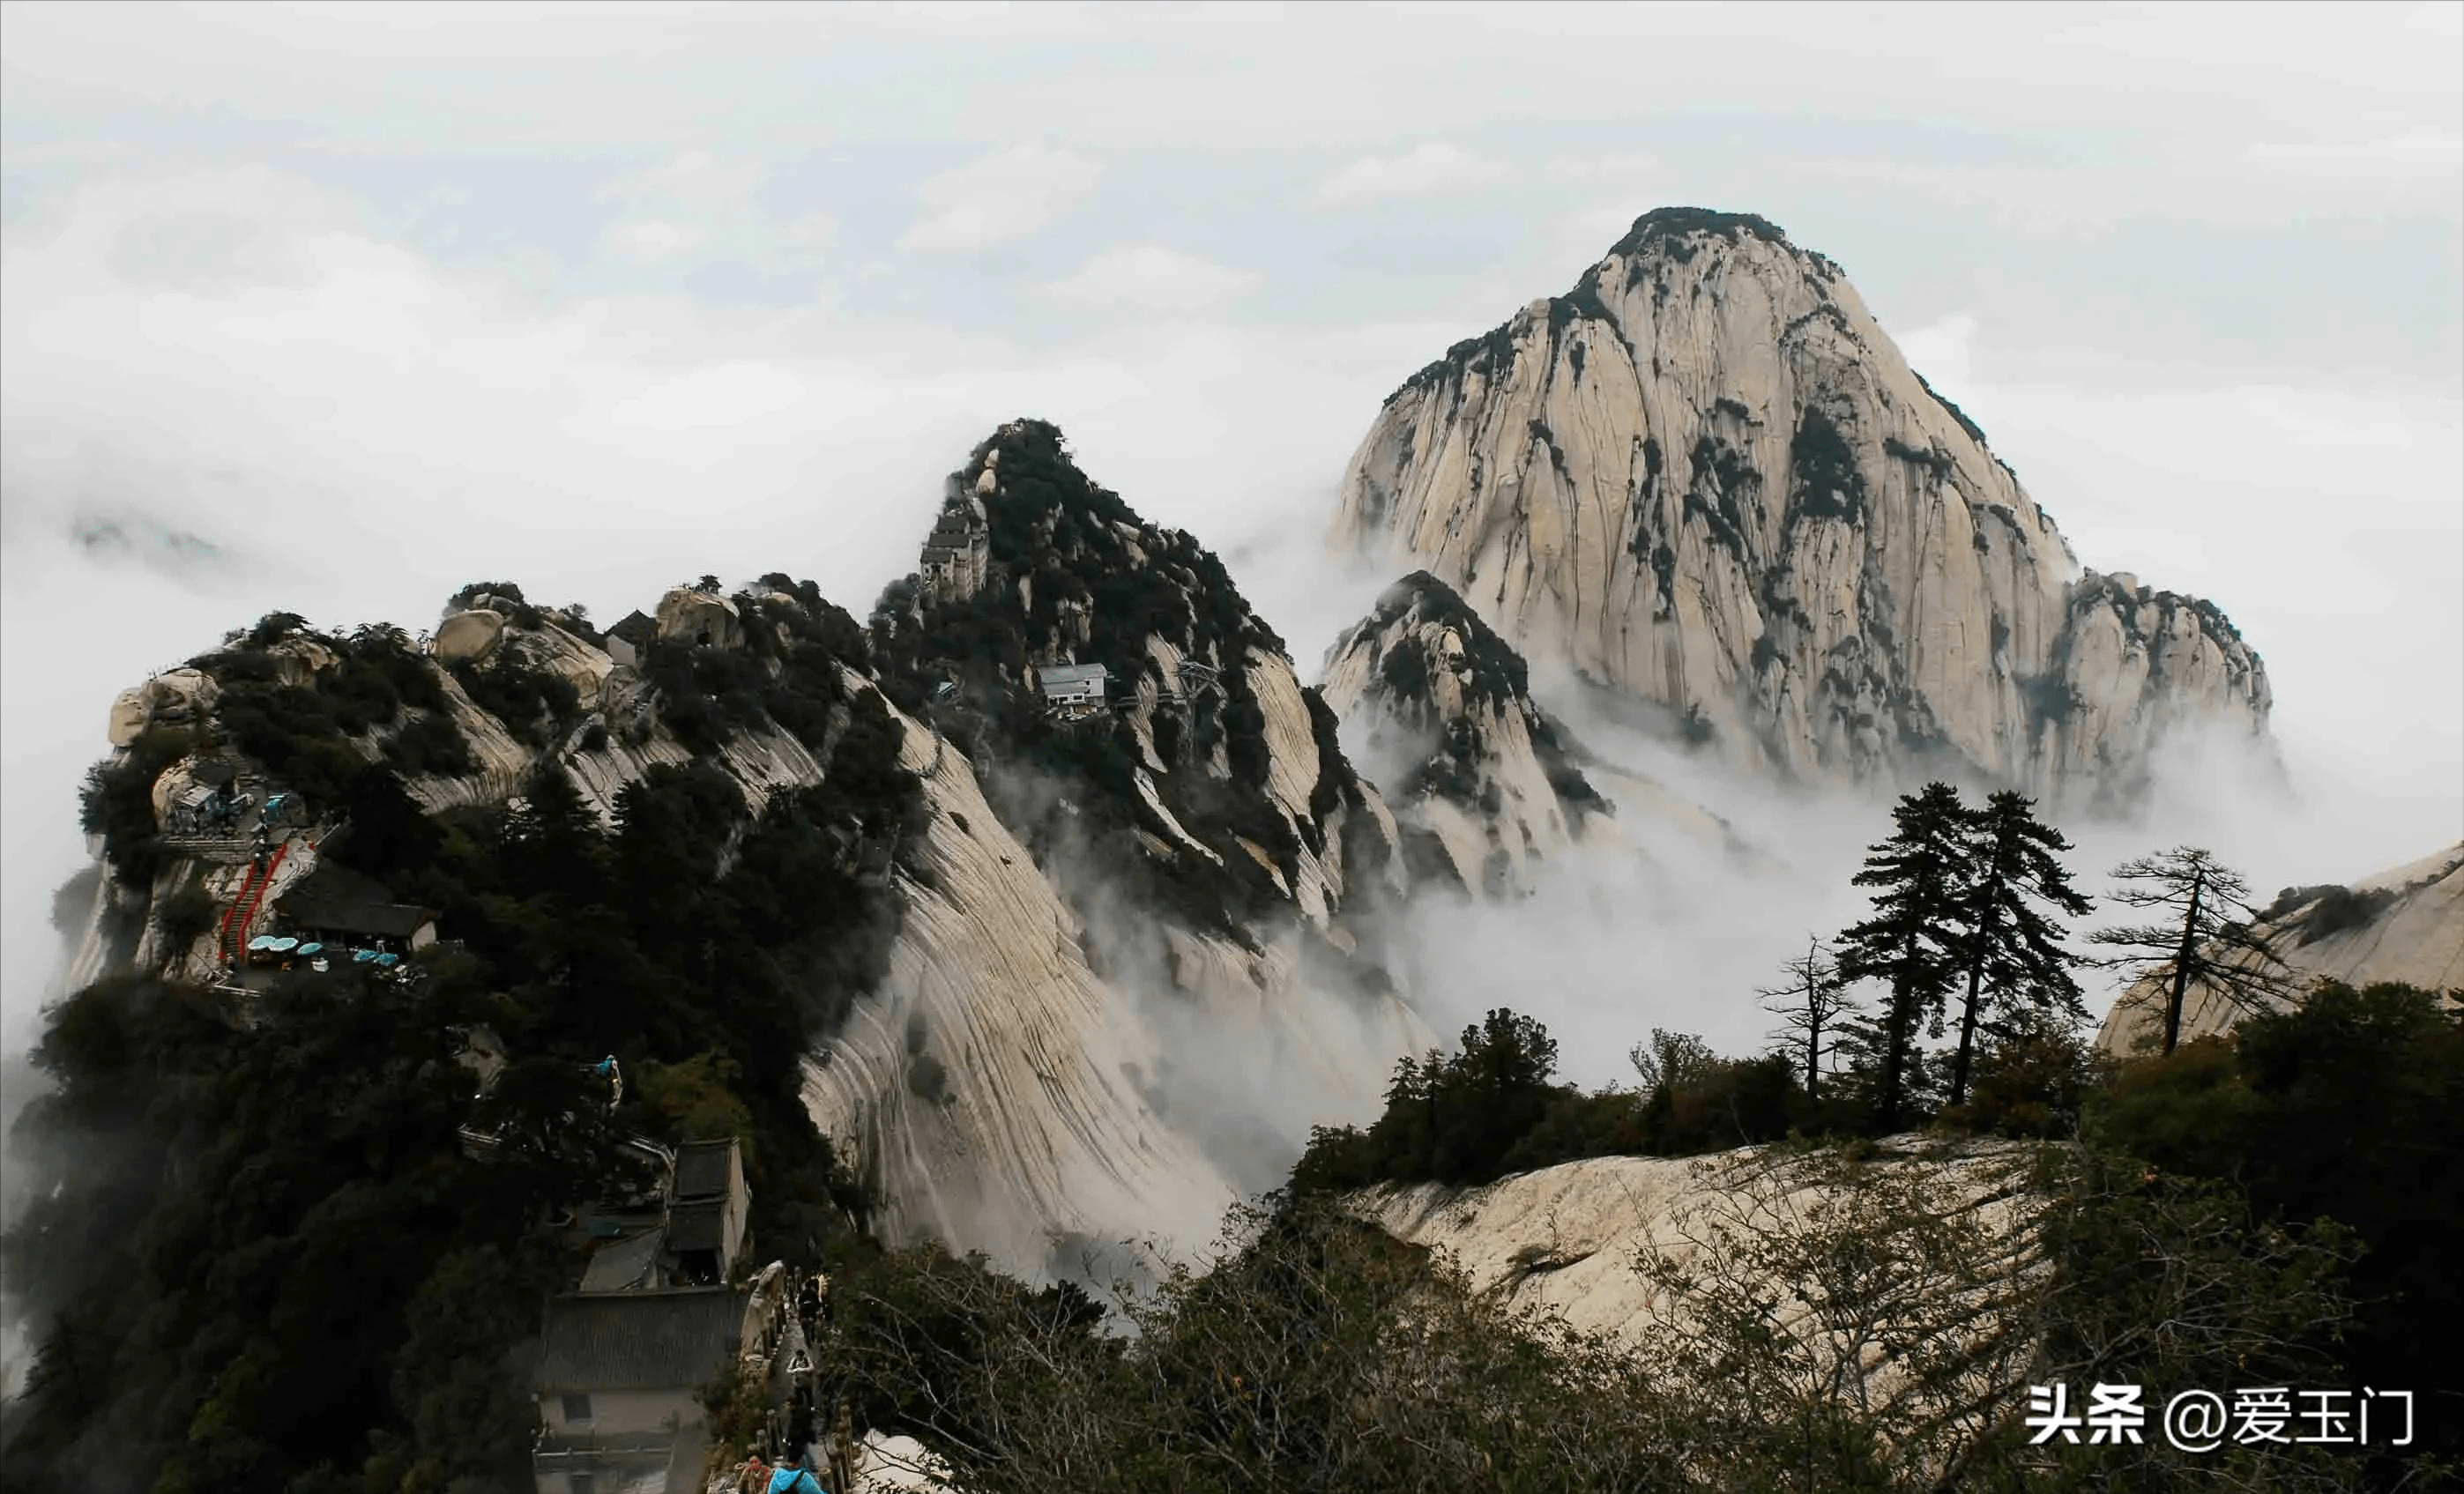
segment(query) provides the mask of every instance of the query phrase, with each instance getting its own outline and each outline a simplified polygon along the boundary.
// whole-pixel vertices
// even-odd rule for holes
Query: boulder
[[[158,674],[143,684],[122,692],[113,702],[106,736],[113,747],[124,747],[153,725],[194,725],[211,713],[220,692],[211,677],[197,670],[184,667]]]
[[[294,635],[279,640],[266,649],[267,655],[275,661],[280,683],[293,688],[309,688],[318,674],[336,666],[340,661],[339,655],[320,642],[303,636]]]
[[[149,718],[143,687],[132,687],[123,691],[116,697],[110,710],[107,727],[107,740],[113,748],[128,747],[145,729]]]
[[[741,647],[746,639],[737,606],[727,598],[684,587],[668,590],[659,603],[655,619],[659,640],[734,648]]]
[[[507,626],[504,616],[493,610],[475,607],[451,615],[441,623],[430,645],[431,653],[442,663],[474,662],[484,658],[495,648]]]

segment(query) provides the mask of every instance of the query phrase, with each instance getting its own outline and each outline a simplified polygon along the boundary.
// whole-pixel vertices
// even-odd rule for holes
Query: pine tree
[[[1837,975],[1842,981],[1878,979],[1889,982],[1889,999],[1876,1024],[1874,1122],[1884,1133],[1899,1128],[1906,1099],[1919,1022],[1930,1014],[1938,1030],[1943,1007],[1960,965],[1962,912],[1967,893],[1970,853],[1966,834],[1971,814],[1951,786],[1938,781],[1902,799],[1894,810],[1895,835],[1873,846],[1854,884],[1877,889],[1874,916],[1845,931],[1837,941]]]
[[[2033,802],[2013,790],[1992,793],[1986,807],[1968,818],[1968,840],[1970,861],[1962,957],[1967,988],[1950,1079],[1949,1104],[1956,1106],[1966,1099],[1980,1017],[1992,1005],[2023,997],[2042,1013],[2077,1020],[2085,1017],[2079,988],[2068,970],[2069,956],[2059,945],[2065,931],[2037,909],[2040,902],[2076,917],[2085,914],[2093,904],[2073,889],[2056,853],[2072,848],[2059,831],[2039,822],[2033,813]]]
[[[1834,961],[1826,956],[1819,938],[1810,940],[1807,956],[1785,962],[1786,984],[1757,991],[1765,1009],[1783,1017],[1784,1028],[1772,1037],[1793,1058],[1802,1055],[1807,1098],[1818,1099],[1821,1060],[1836,1049],[1841,1022],[1859,1011],[1859,1004],[1849,995]]]
[[[2133,982],[2162,975],[2166,979],[2166,1002],[2161,1052],[2170,1054],[2179,1043],[2186,997],[2193,985],[2214,993],[2245,1011],[2263,1010],[2294,989],[2292,974],[2266,938],[2255,931],[2247,882],[2204,848],[2186,846],[2122,864],[2109,874],[2123,884],[2106,895],[2130,908],[2164,910],[2161,922],[2095,932],[2092,942],[2127,951],[2101,963],[2133,971]]]
[[[607,844],[602,824],[562,768],[551,760],[540,763],[525,783],[525,795],[506,818],[507,859],[519,886],[561,900],[568,907],[602,901],[606,894]]]

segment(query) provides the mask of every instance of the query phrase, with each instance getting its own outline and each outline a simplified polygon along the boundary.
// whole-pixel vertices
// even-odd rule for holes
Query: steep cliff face
[[[1128,964],[1093,968],[1108,936],[1090,929],[982,796],[972,764],[922,726],[907,720],[904,766],[919,775],[930,819],[901,884],[903,913],[888,978],[806,1065],[805,1098],[814,1119],[886,1200],[874,1229],[893,1242],[934,1238],[980,1248],[1030,1274],[1078,1275],[1082,1252],[1133,1240],[1203,1241],[1233,1199],[1265,1187],[1312,1124],[1339,1117],[1376,1088],[1395,1056],[1431,1041],[1425,1027],[1392,993],[1335,991],[1305,980],[1290,930],[1253,953],[1222,938],[1173,930],[1174,973]]]
[[[1441,581],[1419,571],[1390,587],[1368,617],[1339,637],[1329,657],[1323,690],[1328,705],[1352,733],[1354,747],[1421,847],[1415,859],[1463,887],[1493,895],[1529,888],[1536,864],[1566,849],[1592,824],[1607,823],[1615,809],[1587,780],[1561,731],[1529,697],[1526,663]]]
[[[1117,496],[1078,471],[1050,425],[1023,420],[1001,428],[951,479],[941,521],[924,546],[924,571],[891,587],[873,620],[886,687],[910,714],[928,715],[988,773],[997,806],[1048,865],[1070,844],[1130,875],[1106,877],[1195,926],[1244,941],[1257,927],[1294,915],[1344,951],[1353,943],[1351,913],[1408,885],[1388,811],[1344,758],[1332,711],[1299,680],[1280,639],[1247,605],[1216,557],[1184,533],[1146,524]]]
[[[2299,982],[2330,978],[2359,987],[2385,980],[2464,996],[2464,842],[2353,885],[2287,889],[2260,914],[2252,931]],[[2145,1039],[2161,1036],[2167,990],[2163,978],[2151,977],[2136,983],[2117,999],[2095,1041],[2101,1051],[2128,1055]],[[2247,1012],[2223,993],[2195,982],[2185,995],[2181,1037],[2184,1042],[2228,1032]]]
[[[806,1105],[890,1201],[876,1226],[891,1239],[940,1238],[992,1247],[1023,1269],[1071,1273],[1089,1242],[1205,1238],[1230,1199],[1275,1185],[1311,1125],[1346,1117],[1375,1095],[1396,1058],[1431,1041],[1380,962],[1363,911],[1407,886],[1396,820],[1342,756],[1333,716],[1212,557],[1187,535],[1152,526],[1075,468],[1052,427],[1022,420],[996,432],[953,477],[916,574],[890,587],[871,624],[883,686],[900,706],[928,813],[909,862],[891,978],[807,1066]]]
[[[1409,885],[1396,820],[1342,756],[1333,716],[1210,555],[1185,535],[1150,526],[1074,469],[1051,427],[1020,421],[976,450],[926,547],[938,569],[891,587],[869,632],[804,583],[775,575],[734,593],[682,586],[606,634],[502,582],[465,588],[427,640],[381,625],[329,636],[279,615],[115,703],[92,816],[105,854],[74,978],[142,969],[223,981],[222,915],[236,906],[269,908],[328,859],[452,890],[442,937],[520,938],[488,912],[539,890],[464,883],[453,837],[489,848],[479,859],[520,875],[527,799],[550,781],[601,828],[613,876],[733,881],[730,908],[797,906],[816,924],[881,929],[887,975],[850,991],[856,945],[760,951],[808,1048],[786,1092],[881,1197],[880,1232],[989,1250],[1026,1274],[1074,1274],[1081,1245],[1157,1237],[1191,1245],[1209,1238],[1228,1201],[1276,1185],[1313,1124],[1356,1118],[1398,1056],[1434,1042],[1384,970],[1365,911]],[[306,806],[269,832],[269,875],[214,784],[262,804],[278,792]],[[705,1037],[675,1032],[659,1061],[685,1059]],[[662,859],[626,871],[627,848],[653,845]]]
[[[2270,701],[2261,663],[2212,605],[2143,592],[2129,578],[2079,580],[2069,546],[1971,423],[1908,367],[1835,264],[1752,216],[1667,209],[1645,215],[1567,295],[1531,303],[1488,335],[1459,343],[1392,394],[1349,466],[1331,533],[1339,549],[1408,557],[1452,585],[1530,656],[1668,709],[1733,758],[1809,780],[1899,783],[1960,764],[2035,790],[2123,801],[2152,739],[2170,724],[2201,716],[2261,732]]]

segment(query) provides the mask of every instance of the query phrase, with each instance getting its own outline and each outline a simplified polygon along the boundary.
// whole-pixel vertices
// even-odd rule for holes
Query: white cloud
[[[793,251],[812,251],[827,248],[836,242],[840,225],[832,214],[813,210],[781,226],[771,235],[773,242],[785,249]]]
[[[1211,306],[1249,287],[1259,279],[1254,273],[1227,267],[1155,244],[1122,246],[1096,255],[1076,273],[1050,287],[1056,295],[1088,304],[1129,307],[1156,312],[1190,312]]]
[[[2287,748],[2374,780],[2378,807],[2248,867],[2262,883],[2340,879],[2414,855],[2457,822],[2464,428],[2452,384],[2381,390],[2321,372],[2277,310],[2418,308],[2419,348],[2353,317],[2354,366],[2455,366],[2453,278],[2416,253],[2255,290],[2245,330],[2257,364],[2312,370],[2278,387],[2230,370],[2064,366],[1987,335],[2045,287],[2044,266],[2085,259],[2153,306],[2215,274],[2211,252],[2282,248],[2323,224],[2385,226],[2395,249],[2459,214],[2457,6],[2408,11],[2272,9],[2221,30],[2201,11],[1936,10],[1572,8],[1528,12],[1326,11],[730,7],[521,8],[159,8],[135,29],[111,8],[12,8],[0,70],[11,188],[0,250],[0,565],[5,1012],[21,1035],[49,956],[48,894],[77,852],[74,794],[113,691],[276,604],[335,624],[387,615],[417,626],[456,583],[495,573],[617,615],[685,575],[788,569],[856,611],[913,558],[943,474],[993,423],[1026,411],[1057,419],[1094,476],[1217,549],[1307,668],[1362,600],[1311,582],[1331,490],[1381,395],[1439,349],[1570,278],[1647,207],[1689,200],[1764,212],[1852,261],[1867,296],[1940,274],[1941,299],[1910,297],[1919,330],[1910,356],[1983,424],[2091,562],[2217,599],[2269,658]],[[1010,303],[917,254],[886,255],[865,317],[634,294],[575,301],[571,244],[661,284],[680,265],[805,269],[842,239],[963,253],[1041,230],[1096,185],[1095,152],[1116,149],[1211,201],[1105,192],[1088,245],[1126,245]],[[1511,187],[1462,200],[1460,219],[1520,246],[1509,265],[1379,304],[1434,325],[1364,324],[1349,285],[1302,263],[1314,224],[1282,210],[1335,165],[1367,156],[1324,187],[1368,240],[1422,214],[1402,193]],[[1223,305],[1242,271],[1155,247],[1194,243],[1278,277],[1226,319],[1121,316],[1068,342],[1028,349],[1003,337],[1055,295],[1169,309]],[[195,533],[233,559],[179,571],[167,540],[99,553],[71,538],[77,516],[102,513],[134,537]],[[428,260],[368,226],[430,199],[420,242],[499,253],[521,283]],[[1663,974],[1751,1023],[1733,988],[1761,956],[1687,968],[1699,945],[1670,943]],[[2231,226],[2199,252],[2150,255],[2119,221]],[[95,186],[127,174],[313,156],[321,191],[264,168]],[[1611,1056],[1662,1016],[1617,988],[1596,1032]],[[1739,128],[1658,163],[1610,152],[1696,130],[1708,110]],[[2065,335],[2166,357],[2168,338],[2110,316]],[[890,175],[924,148],[977,160],[923,185]],[[1912,103],[1877,121],[1870,79],[1885,66]],[[490,194],[506,179],[542,188],[510,214]],[[1184,237],[1190,213],[1221,209],[1223,236]],[[1981,239],[1993,275],[1959,275]],[[1012,147],[1023,120],[1055,143]],[[308,536],[320,563],[283,562]],[[930,307],[903,324],[874,307]]]
[[[1545,173],[1551,177],[1580,181],[1629,181],[1645,177],[1659,169],[1660,163],[1657,157],[1630,154],[1554,159],[1546,165]]]
[[[2359,140],[2254,143],[2247,152],[2252,160],[2291,168],[2309,167],[2334,172],[2362,168],[2451,179],[2464,164],[2464,135],[2428,131]]]
[[[663,296],[544,298],[481,271],[445,267],[375,234],[289,178],[257,173],[127,183],[68,198],[61,219],[11,226],[0,244],[0,635],[10,642],[1,679],[0,1036],[20,1046],[58,952],[47,925],[51,892],[77,863],[77,780],[104,748],[101,724],[118,689],[213,644],[224,629],[281,606],[331,626],[385,617],[418,628],[458,583],[498,574],[615,618],[690,575],[791,571],[861,615],[885,581],[911,568],[946,473],[994,424],[1028,412],[1061,423],[1090,472],[1158,521],[1189,526],[1224,550],[1255,533],[1313,533],[1332,475],[1393,380],[1450,334],[1438,326],[1243,329],[1191,320],[1137,321],[1090,341],[1040,352],[944,326],[853,320],[823,310],[727,309]],[[169,212],[221,206],[267,225],[250,255],[282,273],[136,277],[110,250]],[[143,545],[97,550],[72,538],[79,515],[99,512],[137,533],[189,532],[221,548],[228,563],[177,573],[145,563]],[[1309,654],[1280,571],[1243,571],[1243,583]],[[304,542],[327,563],[295,563]]]
[[[602,243],[610,253],[637,264],[649,265],[671,260],[699,247],[704,240],[704,231],[696,227],[662,220],[641,220],[617,223],[605,233]]]
[[[763,163],[754,160],[721,158],[706,151],[687,151],[649,168],[617,179],[601,189],[600,197],[655,212],[670,212],[705,217],[735,216],[753,209],[769,172]]]
[[[997,150],[921,183],[915,194],[926,209],[899,240],[902,248],[928,252],[969,253],[1041,231],[1069,203],[1090,191],[1099,174],[1095,165],[1068,152],[1033,143]]]
[[[1425,142],[1400,157],[1366,157],[1348,165],[1321,186],[1319,197],[1326,202],[1343,202],[1370,198],[1419,195],[1460,189],[1495,179],[1503,174],[1505,168],[1444,142]]]
[[[832,213],[808,208],[790,216],[775,209],[765,191],[773,180],[769,166],[759,160],[693,149],[610,181],[599,188],[597,199],[619,206],[620,215],[604,229],[598,241],[604,254],[640,269],[693,263],[726,263],[776,271],[809,269],[819,253],[836,244],[840,224]]]

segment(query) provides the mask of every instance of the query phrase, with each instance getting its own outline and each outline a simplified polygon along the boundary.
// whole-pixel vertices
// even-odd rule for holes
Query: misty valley
[[[30,1349],[0,1419],[0,1477],[11,1490],[602,1494],[656,1491],[1462,1491],[2431,1490],[2464,1468],[2464,1406],[2438,1326],[2464,1321],[2464,846],[2426,821],[2418,859],[2360,882],[2265,889],[2167,810],[2180,767],[2235,784],[2251,816],[2291,794],[2261,652],[2213,602],[2087,568],[1973,420],[1913,370],[1836,264],[1754,214],[1664,208],[1639,218],[1573,285],[1445,351],[1387,396],[1315,523],[1383,589],[1332,639],[1282,635],[1202,537],[1149,520],[1040,417],[1001,424],[902,516],[916,560],[859,614],[792,572],[685,578],[618,620],[484,579],[409,620],[261,615],[119,694],[79,802],[89,862],[54,899],[64,961],[10,1139],[5,1309]],[[1735,1014],[1717,1033],[1678,1021],[1677,992]]]

